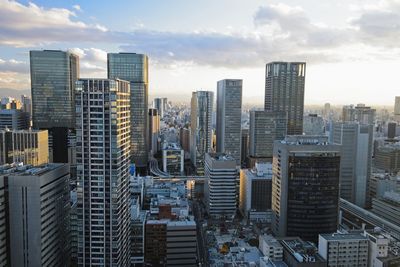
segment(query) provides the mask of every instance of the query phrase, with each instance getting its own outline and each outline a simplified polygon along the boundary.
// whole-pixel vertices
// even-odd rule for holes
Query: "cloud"
[[[29,67],[27,63],[22,61],[18,61],[14,59],[6,60],[4,60],[0,58],[0,72],[3,73],[29,73]]]
[[[82,11],[81,7],[79,6],[81,5],[73,5],[72,7],[76,10],[78,11]]]
[[[244,29],[231,28],[221,32],[208,30],[188,32],[166,31],[158,31],[140,27],[128,32],[121,32],[110,30],[101,25],[88,24],[79,20],[80,6],[76,5],[70,9],[58,8],[44,8],[31,3],[24,5],[14,1],[0,0],[0,45],[18,46],[36,46],[54,43],[73,43],[86,44],[90,47],[94,43],[111,44],[118,47],[123,51],[135,52],[148,54],[152,63],[162,67],[173,69],[177,66],[190,66],[197,65],[232,68],[253,67],[262,65],[271,60],[304,61],[312,63],[347,60],[351,58],[364,58],[364,48],[373,54],[368,47],[373,49],[390,48],[375,54],[389,54],[397,47],[400,40],[400,1],[392,0],[381,1],[374,6],[361,7],[357,16],[350,19],[347,26],[340,28],[330,27],[315,23],[310,19],[301,7],[282,4],[269,4],[258,8],[253,16],[254,28]],[[81,58],[82,73],[105,73],[106,51],[94,48],[72,48]],[[353,49],[356,45],[362,49]],[[351,54],[345,53],[351,49]]]
[[[62,8],[53,8],[47,9],[38,6],[30,2],[27,6],[14,1],[4,0],[0,0],[0,44],[20,47],[29,46],[54,42],[69,42],[75,40],[87,39],[89,35],[92,41],[97,41],[102,40],[107,30],[104,26],[98,25],[89,25],[74,19],[76,15],[73,11]]]
[[[103,50],[96,48],[72,48],[68,50],[79,56],[80,60],[80,65],[81,77],[92,77],[97,78],[106,77],[107,73],[106,65],[107,63],[107,52]]]

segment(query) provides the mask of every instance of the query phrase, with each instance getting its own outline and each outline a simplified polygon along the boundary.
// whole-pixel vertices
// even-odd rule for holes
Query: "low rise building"
[[[283,259],[283,248],[279,241],[272,236],[270,235],[260,235],[259,238],[259,248],[263,255],[274,261],[282,261]]]
[[[331,234],[320,234],[319,236],[318,251],[324,260],[326,260],[329,267],[354,266],[363,267],[367,267],[369,260],[369,245],[368,238],[360,233],[335,233]]]
[[[297,237],[292,238],[283,238],[279,240],[284,249],[283,252],[284,261],[288,266],[295,267],[324,267],[328,266],[326,260],[323,259],[319,253],[318,255],[318,250],[313,243],[308,241],[304,241]]]

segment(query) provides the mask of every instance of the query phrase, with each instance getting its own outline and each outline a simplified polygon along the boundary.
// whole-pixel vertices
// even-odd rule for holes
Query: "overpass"
[[[356,205],[344,199],[340,198],[339,204],[342,211],[347,212],[356,217],[361,219],[363,221],[376,227],[380,227],[383,230],[391,235],[394,239],[400,240],[400,226],[392,223],[380,217],[375,214]]]
[[[161,171],[158,166],[158,162],[155,158],[151,158],[149,162],[150,171],[154,176],[154,178],[162,180],[178,180],[185,181],[189,180],[204,181],[208,178],[204,176],[178,176],[170,175],[169,173]]]

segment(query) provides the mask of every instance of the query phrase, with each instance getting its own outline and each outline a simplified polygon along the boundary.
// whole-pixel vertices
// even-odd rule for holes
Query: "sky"
[[[106,52],[130,52],[143,53],[149,56],[150,96],[168,97],[172,100],[189,100],[192,90],[216,90],[217,80],[230,78],[243,79],[243,101],[258,104],[263,104],[265,81],[265,64],[272,61],[303,61],[307,63],[305,96],[305,104],[344,104],[393,105],[395,96],[399,95],[400,59],[400,0],[249,0],[116,0],[110,1],[46,0],[18,1],[0,0],[0,89],[29,89],[29,50],[52,49],[70,50],[80,56],[81,77],[106,77]]]

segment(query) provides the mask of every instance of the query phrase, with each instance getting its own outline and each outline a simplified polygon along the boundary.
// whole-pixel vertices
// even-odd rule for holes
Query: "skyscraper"
[[[131,151],[131,158],[139,170],[145,170],[147,166],[148,158],[148,105],[148,58],[146,55],[133,53],[110,53],[107,55],[108,75],[109,79],[119,78],[125,80],[130,81],[130,103],[131,139],[130,143]]]
[[[365,104],[358,104],[354,107],[353,105],[349,105],[343,106],[342,111],[342,121],[345,122],[358,122],[362,124],[374,124],[376,110],[371,108],[372,107],[365,106]]]
[[[341,163],[340,170],[341,174],[340,189],[340,193],[341,197],[362,207],[366,207],[370,204],[369,195],[369,182],[371,173],[372,153],[372,147],[373,129],[372,125],[363,125],[356,122],[350,122],[346,123],[333,123],[332,128],[332,143],[342,145]]]
[[[37,129],[47,129],[49,132],[49,138],[51,142],[53,155],[52,156],[53,162],[57,162],[68,163],[68,141],[69,129],[75,129],[75,123],[74,90],[76,81],[79,77],[79,57],[71,53],[57,50],[44,50],[42,51],[30,51],[31,94],[32,96],[32,111],[33,127]]]
[[[201,175],[204,171],[204,161],[206,153],[211,152],[212,148],[212,121],[213,99],[213,92],[209,91],[198,91],[192,93],[191,104],[191,150],[191,160],[197,172]]]
[[[149,150],[152,155],[156,154],[158,151],[158,142],[160,127],[160,116],[157,109],[153,108],[150,108],[149,111]]]
[[[242,80],[225,79],[217,82],[217,114],[216,129],[217,140],[216,148],[217,152],[229,154],[236,160],[239,166],[241,159],[241,124],[242,90]]]
[[[130,214],[129,202],[130,124],[130,87],[129,82],[121,80],[93,79],[87,79],[77,81],[76,92],[77,166],[77,191],[78,201],[77,205],[78,223],[78,266],[129,266],[130,260],[129,232]]]
[[[205,175],[208,179],[208,183],[206,187],[206,197],[208,213],[212,216],[217,218],[225,216],[229,219],[233,219],[236,211],[236,190],[238,174],[236,168],[236,160],[229,155],[218,153],[207,153],[205,159]]]
[[[167,98],[154,98],[153,103],[153,108],[157,109],[161,118],[165,117],[164,116],[164,112],[166,111],[167,107]]]
[[[285,138],[286,132],[287,122],[286,113],[282,112],[275,112],[265,111],[252,110],[250,113],[250,123],[249,146],[250,167],[254,166],[254,162],[259,160],[263,161],[272,162],[273,150],[273,145],[275,140],[281,140]]]
[[[400,96],[396,96],[395,99],[394,111],[394,115],[400,116]]]
[[[7,188],[9,217],[9,246],[11,266],[69,266],[70,254],[70,207],[69,184],[69,166],[65,164],[48,164],[30,168],[26,168],[16,169],[3,174]]]
[[[272,188],[272,229],[275,235],[280,237],[289,236],[298,236],[308,241],[312,241],[317,242],[319,233],[329,233],[336,232],[338,224],[339,200],[340,149],[339,145],[328,144],[328,137],[308,136],[288,136],[282,141],[275,141],[274,148]]]
[[[265,101],[264,108],[268,111],[273,111],[286,112],[288,120],[287,123],[287,135],[299,135],[303,134],[303,123],[304,101],[305,76],[306,72],[306,62],[271,62],[266,65]]]

